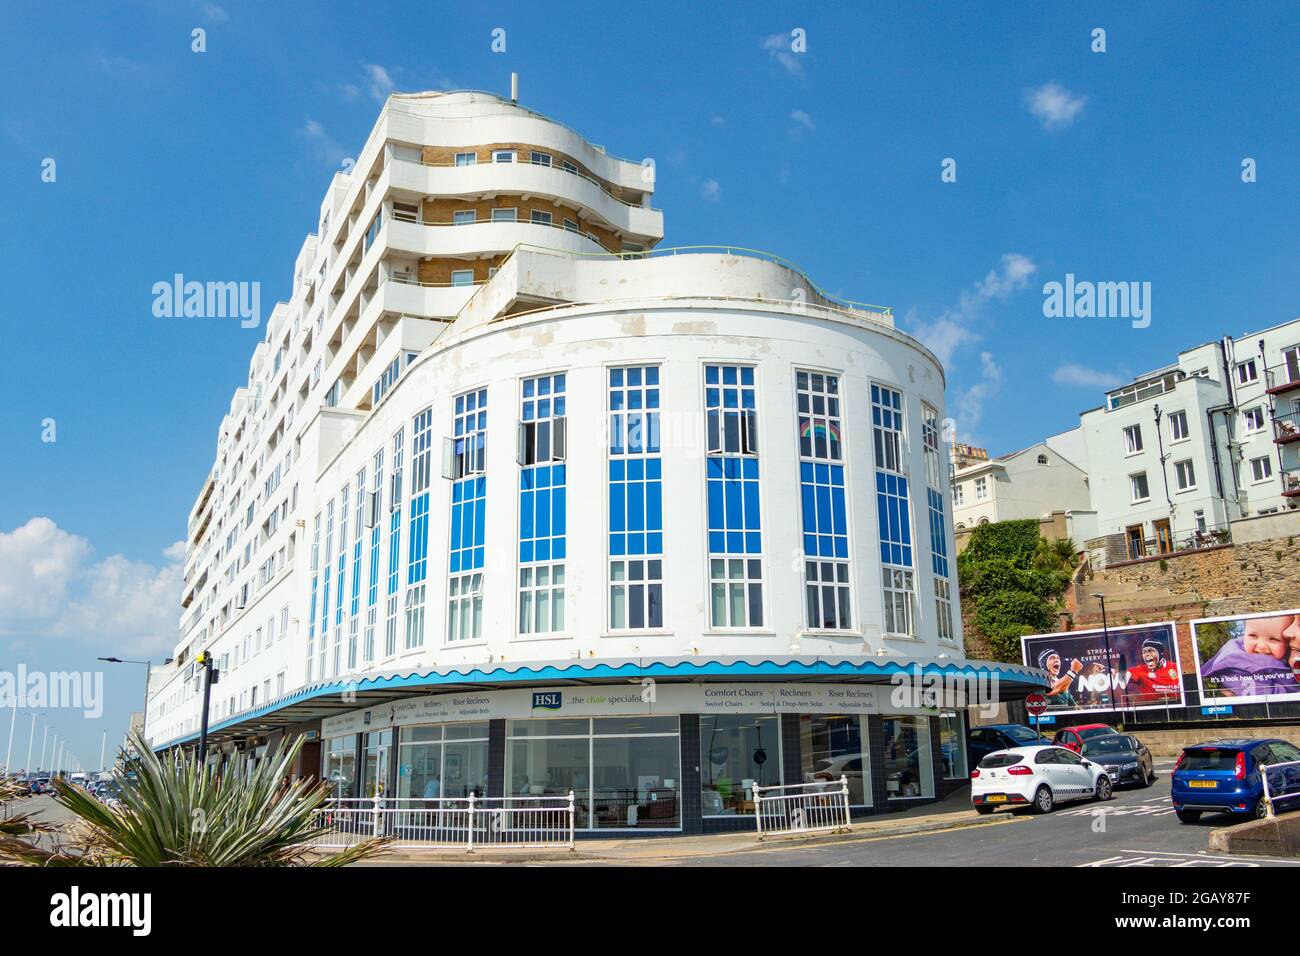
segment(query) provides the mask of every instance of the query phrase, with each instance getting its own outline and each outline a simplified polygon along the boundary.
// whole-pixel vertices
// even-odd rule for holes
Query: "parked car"
[[[969,766],[977,767],[986,755],[991,753],[1017,747],[1037,745],[1044,743],[1040,735],[1030,728],[1017,724],[997,724],[969,728],[967,746]]]
[[[1113,785],[1106,768],[1065,748],[1047,745],[1019,747],[988,754],[971,774],[971,800],[978,813],[985,815],[1004,807],[1029,808],[1038,813],[1049,813],[1057,803],[1083,799],[1106,800],[1112,797]]]
[[[804,773],[804,783],[825,783],[828,789],[838,789],[841,775],[846,778],[850,797],[850,803],[855,805],[866,803],[861,754],[848,754],[835,756],[817,760],[811,771]]]
[[[1119,734],[1119,731],[1105,724],[1097,723],[1070,726],[1058,730],[1053,738],[1052,743],[1058,746],[1064,747],[1077,753],[1081,752],[1084,741],[1091,737]]]
[[[1300,748],[1284,740],[1235,738],[1204,743],[1184,748],[1172,773],[1171,800],[1180,823],[1196,822],[1204,812],[1220,812],[1243,818],[1263,818],[1267,812],[1263,797],[1262,766],[1300,760]],[[1274,797],[1275,809],[1294,809],[1300,806],[1300,792]]]
[[[1131,784],[1141,787],[1149,787],[1155,780],[1154,762],[1150,750],[1134,736],[1126,734],[1111,734],[1087,737],[1082,744],[1081,755],[1102,765],[1110,776],[1115,787]]]

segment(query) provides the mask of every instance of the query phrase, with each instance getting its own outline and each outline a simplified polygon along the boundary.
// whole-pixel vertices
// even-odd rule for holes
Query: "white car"
[[[971,773],[971,800],[978,813],[989,814],[1002,807],[1028,807],[1038,813],[1049,813],[1057,803],[1083,799],[1106,800],[1112,797],[1113,783],[1104,767],[1065,748],[1054,746],[1024,746],[989,753]]]

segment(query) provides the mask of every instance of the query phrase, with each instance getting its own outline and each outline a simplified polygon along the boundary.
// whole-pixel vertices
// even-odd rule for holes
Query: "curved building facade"
[[[312,739],[301,772],[326,774],[339,796],[508,796],[576,792],[579,828],[699,830],[732,826],[753,809],[752,787],[847,777],[854,806],[867,813],[936,798],[965,778],[964,718],[951,685],[936,697],[907,696],[919,673],[980,682],[1002,696],[1019,696],[1042,683],[1037,671],[964,660],[942,423],[945,374],[934,355],[894,326],[889,310],[830,299],[788,262],[727,248],[658,250],[663,216],[651,207],[654,165],[615,159],[566,128],[487,93],[392,96],[351,175],[337,176],[298,263],[293,300],[278,306],[222,428],[216,462],[191,515],[184,618],[175,660],[152,680],[147,730],[154,747],[192,746],[201,720],[198,651],[219,661],[209,714],[213,742],[229,757],[255,758],[270,739],[305,730]]]

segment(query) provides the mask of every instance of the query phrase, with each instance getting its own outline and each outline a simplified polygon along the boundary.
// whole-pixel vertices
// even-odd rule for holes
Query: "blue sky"
[[[801,265],[829,292],[892,306],[900,325],[932,342],[949,366],[949,411],[965,436],[998,454],[1073,425],[1108,384],[1168,362],[1179,348],[1297,318],[1300,189],[1300,9],[1294,3],[1220,4],[836,4],[474,5],[411,3],[143,2],[6,5],[0,39],[7,80],[0,89],[0,206],[7,219],[2,331],[7,353],[0,418],[7,467],[0,469],[0,668],[90,669],[97,655],[163,655],[175,639],[179,569],[174,545],[213,453],[216,427],[264,329],[242,329],[236,320],[153,318],[151,285],[181,271],[190,279],[260,281],[263,311],[288,294],[294,258],[337,163],[359,150],[389,89],[507,89],[511,70],[521,74],[521,103],[569,125],[621,157],[655,159],[669,245],[729,243],[778,253]],[[1152,324],[1142,330],[1121,319],[1045,319],[1042,285],[1066,277],[1152,283]],[[118,741],[144,687],[141,667],[108,669],[104,717],[89,721],[64,711],[43,720],[63,729],[86,758],[97,758],[101,731]],[[28,716],[20,713],[15,762],[25,757]],[[206,30],[207,52],[191,52],[192,29]],[[1258,181],[1242,183],[1241,162],[1255,159]],[[506,52],[491,52],[493,29],[505,29]],[[1106,30],[1106,52],[1092,52],[1094,28]],[[956,182],[941,181],[941,163],[956,160]],[[54,418],[57,441],[42,442],[42,421]],[[794,29],[806,32],[806,52],[790,50]],[[55,159],[56,181],[42,182],[44,159]]]

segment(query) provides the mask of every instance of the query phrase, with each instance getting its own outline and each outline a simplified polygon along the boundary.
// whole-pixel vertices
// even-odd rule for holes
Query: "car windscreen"
[[[1194,771],[1235,771],[1238,751],[1223,749],[1189,749],[1184,752],[1182,761],[1179,769]]]
[[[1018,742],[1025,743],[1036,742],[1038,738],[1037,734],[1027,728],[1016,726],[1003,728],[1003,731],[1006,736]]]
[[[1024,758],[1021,754],[1003,753],[990,754],[983,759],[978,766],[983,769],[993,769],[1015,765],[1022,762]]]
[[[1128,738],[1120,735],[1109,735],[1087,739],[1083,747],[1083,753],[1088,755],[1111,754],[1116,754],[1120,753],[1131,754],[1134,750],[1132,743]]]
[[[1101,727],[1096,728],[1090,728],[1077,731],[1078,735],[1084,739],[1088,739],[1101,736],[1114,736],[1114,731],[1109,728]]]

